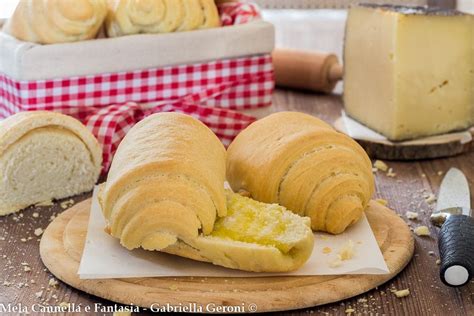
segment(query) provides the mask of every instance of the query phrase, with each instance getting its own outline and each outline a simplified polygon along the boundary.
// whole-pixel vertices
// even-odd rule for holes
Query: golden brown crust
[[[329,125],[314,117],[302,113],[290,112],[279,112],[254,123],[238,135],[228,149],[227,178],[234,191],[246,190],[257,200],[269,203],[278,203],[299,214],[309,216],[312,220],[312,229],[338,234],[342,232],[351,224],[359,219],[374,191],[374,184],[370,160],[363,149],[354,141],[348,137],[335,131]]]
[[[11,35],[21,40],[43,44],[49,44],[80,41],[95,38],[105,18],[107,10],[106,0],[76,0],[72,1],[56,0],[21,0],[18,5],[13,15],[7,22],[5,29]]]

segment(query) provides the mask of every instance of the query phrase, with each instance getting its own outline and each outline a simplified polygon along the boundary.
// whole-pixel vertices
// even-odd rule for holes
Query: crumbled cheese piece
[[[418,219],[418,213],[414,212],[407,211],[406,213],[406,217],[411,220],[415,220]]]
[[[388,170],[388,165],[382,161],[381,160],[377,160],[375,161],[373,166],[377,169],[385,172]]]
[[[347,308],[345,311],[346,314],[351,314],[355,312],[355,309],[351,308]]]
[[[27,241],[26,238],[22,238],[20,239],[22,242],[26,242]]]
[[[435,198],[434,194],[429,194],[429,195],[425,197],[425,202],[429,204],[431,204],[435,202],[436,200],[436,196]]]
[[[357,302],[360,303],[366,303],[367,301],[367,299],[363,298],[359,298]]]
[[[329,247],[325,247],[322,249],[322,253],[327,254],[328,254],[332,252],[332,249]]]
[[[24,266],[24,271],[27,272],[31,271],[31,268],[28,266]]]
[[[354,244],[352,240],[349,240],[341,249],[339,252],[340,259],[344,261],[344,260],[348,260],[352,258],[354,255]]]
[[[53,206],[54,204],[52,200],[48,200],[46,201],[40,202],[34,205],[37,207],[40,207]]]
[[[389,205],[388,204],[388,201],[384,199],[376,199],[376,203],[377,202],[382,205],[385,206]]]
[[[443,171],[438,171],[437,174],[439,176],[443,175]]]
[[[39,298],[43,295],[43,291],[42,290],[37,292],[36,291],[35,295],[38,299]]]
[[[440,259],[437,259],[436,262],[437,265],[440,265],[441,262]]]
[[[32,215],[32,217],[37,218],[39,217],[39,213],[38,212],[34,212]]]
[[[59,284],[57,280],[53,278],[51,278],[48,283],[49,286],[54,287],[55,287]]]
[[[13,284],[12,282],[5,281],[2,283],[4,284],[2,285],[7,287]]]
[[[26,262],[22,262],[21,265],[23,266],[27,266],[30,265]]]
[[[414,231],[417,236],[430,236],[430,232],[428,227],[426,226],[419,226],[415,228]]]
[[[397,298],[400,298],[408,296],[410,293],[409,289],[404,289],[402,290],[398,290],[394,292],[394,293]]]
[[[39,236],[43,234],[43,229],[41,228],[37,228],[36,230],[35,228],[34,234],[35,236]]]

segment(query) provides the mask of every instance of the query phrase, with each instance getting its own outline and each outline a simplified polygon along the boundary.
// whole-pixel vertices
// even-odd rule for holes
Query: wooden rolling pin
[[[310,51],[295,50],[278,48],[272,54],[275,71],[275,77],[277,86],[288,88],[302,89],[317,92],[331,93],[338,81],[342,79],[343,75],[343,69],[336,55],[332,54]]]

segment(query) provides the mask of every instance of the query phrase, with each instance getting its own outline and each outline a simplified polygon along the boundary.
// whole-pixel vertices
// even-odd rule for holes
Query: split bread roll
[[[188,31],[192,30],[217,27],[220,26],[220,19],[217,7],[214,0],[109,0],[109,10],[106,21],[106,30],[109,37],[116,37],[126,35],[144,33],[166,33],[178,31]]]
[[[226,151],[222,144],[212,131],[199,121],[189,116],[176,113],[159,113],[147,117],[132,128],[120,144],[113,160],[107,181],[100,190],[99,198],[109,233],[120,240],[121,244],[128,249],[141,248],[166,252],[197,260],[204,261],[230,268],[252,271],[286,271],[296,269],[308,259],[312,250],[313,236],[309,226],[309,220],[298,216],[277,205],[265,205],[224,190]]]
[[[4,31],[21,40],[31,42],[43,44],[50,44],[80,41],[95,38],[105,19],[107,12],[107,4],[106,0],[20,0],[20,1],[13,15],[7,22],[5,26]]]
[[[329,125],[310,115],[294,112],[279,112],[255,122],[240,133],[228,148],[227,178],[234,191],[245,190],[256,200],[268,203],[278,203],[297,213],[311,218],[311,226],[313,230],[339,234],[361,217],[374,191],[374,181],[371,162],[364,150],[352,139],[336,131]]]
[[[68,197],[92,190],[99,176],[102,162],[102,153],[98,142],[82,123],[71,117],[56,113],[40,111],[36,112],[23,112],[10,117],[0,122],[0,196],[0,215],[4,215],[18,211],[33,204]]]

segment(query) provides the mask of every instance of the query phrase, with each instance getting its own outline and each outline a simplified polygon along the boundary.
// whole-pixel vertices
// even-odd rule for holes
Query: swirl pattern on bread
[[[36,111],[38,112],[24,112],[11,116],[0,123],[0,215],[4,215],[18,211],[28,206],[42,202],[69,197],[75,195],[92,190],[100,174],[102,159],[102,153],[98,142],[82,123],[69,116],[51,112]]]
[[[7,22],[5,26],[5,31],[18,39],[25,41],[43,44],[50,44],[80,41],[95,38],[104,21],[107,11],[107,4],[106,0],[21,0],[18,5],[13,15]]]
[[[311,217],[311,229],[337,234],[342,232],[349,226],[360,218],[374,191],[374,182],[370,160],[364,150],[354,141],[348,137],[335,131],[332,127],[320,120],[307,114],[292,112],[280,112],[269,116],[252,124],[238,135],[228,149],[227,176],[229,182],[234,190],[247,190],[254,199],[268,203],[278,203],[299,214]]]
[[[203,124],[190,116],[174,113],[159,113],[150,116],[133,127],[121,143],[114,158],[106,184],[101,189],[99,198],[110,234],[119,239],[121,244],[128,249],[140,248],[165,252],[234,269],[273,272],[294,270],[304,264],[312,252],[314,239],[310,226],[309,218],[301,217],[288,211],[284,207],[261,203],[224,190],[226,151],[216,136]]]
[[[187,31],[205,28],[219,27],[220,20],[217,7],[213,0],[109,0],[109,12],[106,21],[106,29],[109,37],[116,37],[126,35],[144,33],[168,33],[178,31]]]

